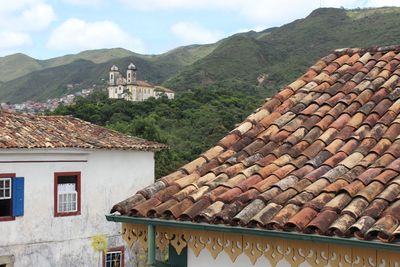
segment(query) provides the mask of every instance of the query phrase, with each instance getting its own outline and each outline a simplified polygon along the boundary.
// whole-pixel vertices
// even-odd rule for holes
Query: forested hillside
[[[171,101],[166,98],[156,99],[152,98],[144,102],[131,102],[123,100],[108,99],[106,94],[99,92],[92,95],[88,98],[78,98],[75,105],[60,107],[53,114],[70,115],[132,135],[164,143],[170,145],[170,149],[156,154],[156,173],[157,177],[167,174],[202,153],[234,127],[234,124],[244,119],[264,100],[257,95],[248,95],[244,93],[224,90],[203,90],[199,89],[191,92],[184,92]]]

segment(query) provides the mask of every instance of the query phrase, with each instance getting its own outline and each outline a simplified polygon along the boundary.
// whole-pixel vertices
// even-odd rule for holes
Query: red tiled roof
[[[148,87],[154,87],[153,85],[146,81],[144,81],[138,80],[133,83],[134,84],[139,86]]]
[[[163,149],[167,147],[166,145],[122,134],[112,130],[89,123],[79,119],[68,116],[43,116],[24,114],[17,114],[5,112],[0,112],[0,149],[23,148],[74,148],[97,149],[119,149],[136,150],[155,151]]]
[[[154,87],[156,91],[162,91],[168,93],[174,93],[174,91],[168,88],[161,86],[156,86]]]
[[[233,226],[252,227],[366,239],[377,238],[385,242],[394,242],[400,235],[400,54],[400,46],[365,49],[345,49],[337,50],[320,60],[303,75],[266,102],[235,129],[195,160],[138,192],[130,198],[114,206],[112,212],[118,211],[122,214],[134,216],[164,218]]]

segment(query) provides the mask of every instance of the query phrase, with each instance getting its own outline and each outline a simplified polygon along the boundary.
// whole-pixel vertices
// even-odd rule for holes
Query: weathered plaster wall
[[[33,263],[37,266],[97,266],[98,254],[94,253],[90,245],[90,237],[96,234],[103,234],[109,237],[110,247],[125,245],[119,235],[121,226],[116,223],[110,223],[106,221],[104,215],[108,213],[112,205],[128,197],[154,180],[154,161],[152,152],[114,151],[99,150],[87,151],[62,150],[58,152],[41,150],[34,153],[28,151],[24,152],[0,151],[0,173],[16,173],[16,175],[25,177],[25,203],[24,216],[17,217],[15,221],[0,222],[0,256],[15,255],[15,266],[29,266]],[[64,217],[54,217],[54,172],[66,172],[81,171],[81,215]],[[34,162],[4,163],[4,161],[68,161],[71,160],[80,160],[88,162]],[[129,254],[125,259],[129,262]]]

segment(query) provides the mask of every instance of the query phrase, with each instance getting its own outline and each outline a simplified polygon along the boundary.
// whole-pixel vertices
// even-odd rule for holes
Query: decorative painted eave
[[[233,263],[239,255],[245,254],[253,265],[264,255],[272,267],[284,258],[292,266],[298,266],[305,261],[312,266],[324,266],[328,263],[332,266],[397,266],[400,262],[400,246],[395,244],[344,238],[305,234],[294,232],[285,232],[252,228],[236,227],[220,225],[212,225],[204,223],[194,223],[185,221],[165,220],[133,217],[120,215],[106,215],[107,221],[122,222],[122,235],[130,248],[135,242],[140,242],[142,248],[148,248],[148,225],[155,226],[156,237],[155,246],[162,251],[166,250],[169,245],[173,246],[179,255],[186,246],[192,250],[197,257],[204,248],[215,258],[222,252],[227,253]]]

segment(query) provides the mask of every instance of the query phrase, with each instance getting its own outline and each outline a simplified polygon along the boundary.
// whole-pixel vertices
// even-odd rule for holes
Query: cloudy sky
[[[278,26],[306,16],[313,10],[320,7],[343,7],[348,8],[390,6],[400,6],[400,0],[216,0],[11,0],[0,0],[0,56],[21,52],[40,59],[44,59],[91,49],[121,47],[140,53],[155,54],[164,52],[181,45],[210,43],[235,33],[251,30],[257,31],[271,27]]]

